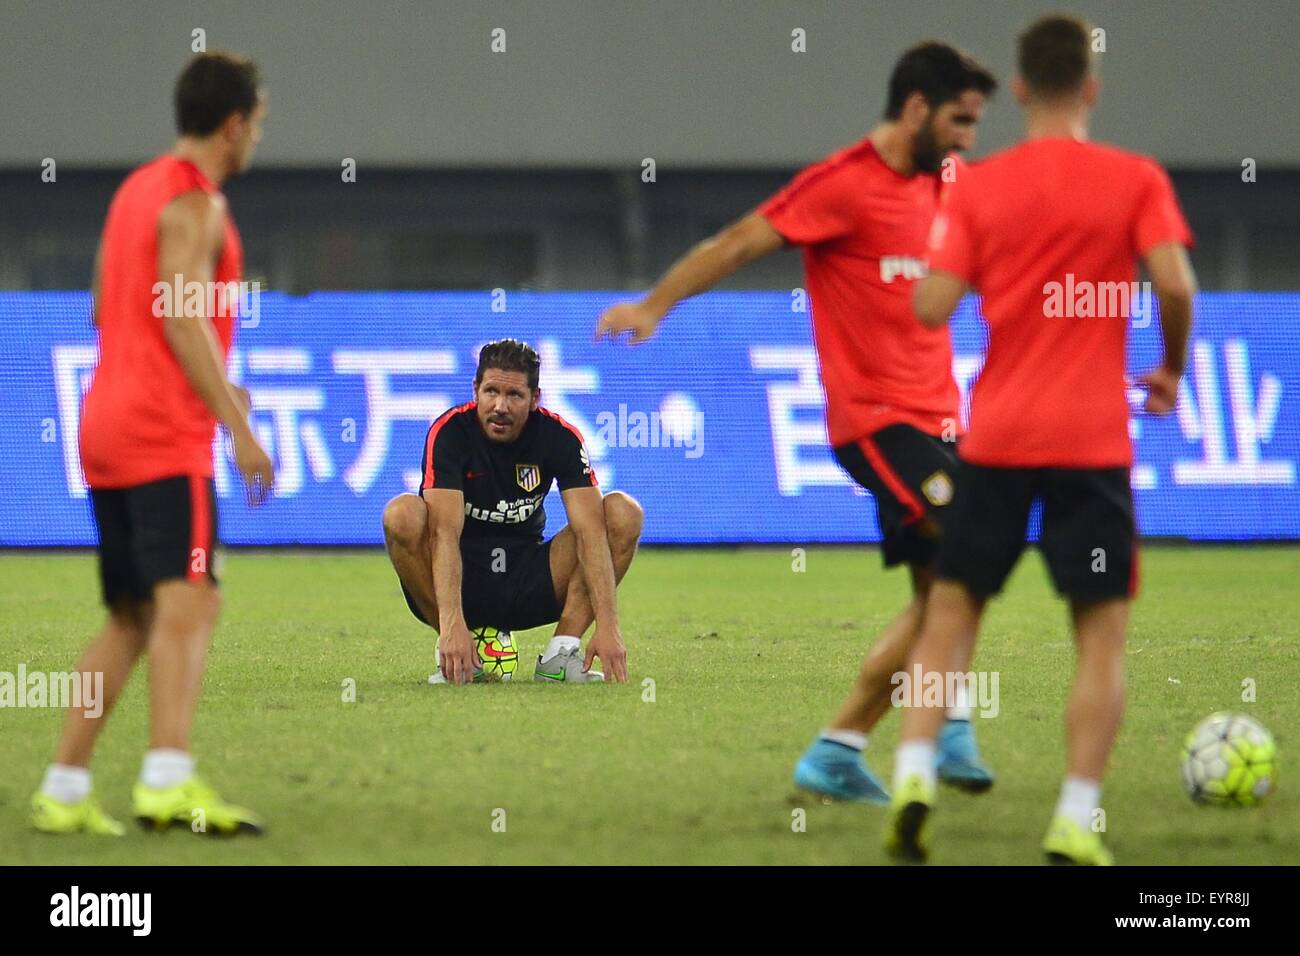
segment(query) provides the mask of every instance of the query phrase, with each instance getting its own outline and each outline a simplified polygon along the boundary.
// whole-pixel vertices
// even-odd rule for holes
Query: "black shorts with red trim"
[[[1138,557],[1129,470],[1125,467],[1100,469],[1006,468],[980,466],[965,462],[950,518],[940,550],[937,576],[965,584],[976,595],[986,597],[999,592],[1026,546],[1026,536],[1031,507],[1036,498],[1042,501],[1042,527],[1038,544],[1057,591],[1065,597],[1084,602],[1135,596],[1138,582]]]
[[[520,631],[557,622],[562,609],[556,597],[549,561],[551,541],[463,540],[460,547],[462,562],[462,609],[467,627],[473,630],[487,625],[501,630]],[[436,628],[438,623],[428,621],[413,599],[405,584],[399,580],[403,595],[412,614],[420,621]]]
[[[907,424],[896,424],[885,427],[858,441],[835,447],[834,452],[841,467],[860,485],[875,497],[882,542],[882,558],[886,568],[903,562],[928,566],[935,560],[961,466],[953,445]]]
[[[140,601],[152,599],[155,585],[173,579],[217,581],[212,560],[217,540],[217,513],[212,479],[198,476],[177,476],[126,488],[92,489],[90,494],[99,535],[98,554],[102,593],[105,604],[112,606],[124,599]]]

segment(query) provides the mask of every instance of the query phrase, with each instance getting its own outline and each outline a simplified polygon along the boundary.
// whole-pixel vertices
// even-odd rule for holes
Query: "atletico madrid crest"
[[[530,464],[516,464],[516,482],[525,492],[532,492],[541,484],[541,474],[539,466]]]

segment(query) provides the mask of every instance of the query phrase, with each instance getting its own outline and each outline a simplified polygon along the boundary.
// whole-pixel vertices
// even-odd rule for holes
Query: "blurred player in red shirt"
[[[1185,251],[1192,238],[1166,173],[1151,159],[1087,140],[1087,123],[1100,88],[1091,63],[1090,29],[1079,19],[1054,15],[1037,21],[1019,39],[1019,72],[1013,91],[1027,113],[1025,139],[965,171],[933,225],[929,276],[915,289],[915,313],[928,328],[942,328],[968,287],[980,293],[990,341],[982,373],[973,388],[969,431],[959,448],[962,470],[922,628],[909,668],[923,683],[963,672],[987,599],[999,591],[1023,551],[1031,504],[1043,502],[1040,548],[1058,592],[1070,602],[1078,653],[1076,677],[1067,708],[1067,777],[1043,847],[1052,862],[1103,866],[1112,862],[1098,834],[1101,778],[1123,715],[1125,631],[1137,582],[1137,546],[1129,474],[1132,457],[1124,355],[1140,260],[1146,265],[1159,305],[1165,352],[1163,365],[1144,376],[1147,412],[1165,414],[1174,407],[1190,328],[1195,279]],[[934,744],[943,713],[918,696],[904,716],[886,848],[904,859],[923,859],[927,852],[924,828],[935,799]]]
[[[908,564],[914,597],[869,650],[849,698],[795,766],[795,783],[804,789],[832,798],[884,804],[890,797],[862,760],[868,732],[889,709],[893,676],[902,668],[919,630],[935,554],[955,482],[959,392],[952,376],[952,352],[948,328],[926,329],[916,323],[911,310],[911,289],[925,269],[926,238],[943,189],[960,162],[949,153],[970,149],[986,98],[997,86],[990,72],[948,45],[928,41],[904,52],[891,72],[884,120],[864,139],[801,171],[786,188],[682,258],[640,302],[615,305],[601,316],[597,334],[631,332],[633,343],[649,337],[675,303],[704,291],[745,264],[789,244],[801,246],[825,399],[828,437],[841,467],[876,498],[885,567]],[[980,759],[964,703],[951,709],[938,760],[940,778],[975,793],[989,788],[994,779]]]
[[[226,368],[242,278],[242,249],[220,185],[248,167],[261,134],[266,107],[254,63],[228,54],[204,53],[191,60],[174,89],[179,137],[173,150],[132,171],[113,196],[97,256],[93,307],[101,354],[80,422],[81,460],[97,524],[100,580],[109,620],[76,665],[77,672],[103,674],[102,714],[70,708],[54,760],[32,802],[32,823],[43,832],[121,835],[123,828],[100,808],[92,792],[89,764],[98,735],[140,656],[148,652],[150,679],[150,746],[133,794],[134,814],[143,825],[220,832],[261,832],[251,812],[223,802],[196,775],[188,743],[207,650],[218,617],[220,597],[212,559],[218,533],[211,450],[217,421],[229,431],[237,465],[256,504],[270,491],[274,468],[249,427],[247,394],[227,380]]]

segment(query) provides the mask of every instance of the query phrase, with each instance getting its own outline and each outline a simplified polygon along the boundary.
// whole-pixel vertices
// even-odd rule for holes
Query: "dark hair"
[[[1064,15],[1054,15],[1041,18],[1029,26],[1018,38],[1018,67],[1022,78],[1031,92],[1049,97],[1072,93],[1081,87],[1091,68],[1090,28],[1086,22],[1076,17]]]
[[[922,93],[933,110],[945,103],[958,99],[965,91],[974,90],[987,96],[996,90],[997,82],[992,73],[972,58],[950,46],[936,41],[927,41],[908,49],[897,61],[890,76],[885,114],[886,119],[895,120],[899,118],[906,100],[915,92]]]
[[[256,66],[251,60],[226,52],[207,52],[195,56],[184,69],[176,84],[174,98],[177,128],[181,134],[203,136],[213,133],[232,112],[249,115],[255,106],[261,81]]]
[[[540,359],[537,352],[528,344],[514,339],[504,339],[484,345],[479,353],[478,365],[474,382],[476,387],[481,383],[485,371],[490,368],[499,370],[524,373],[527,377],[528,387],[532,390],[537,390],[539,382]]]

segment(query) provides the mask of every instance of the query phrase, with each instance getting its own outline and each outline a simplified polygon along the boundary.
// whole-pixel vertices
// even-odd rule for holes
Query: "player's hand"
[[[631,332],[631,343],[638,343],[646,340],[654,333],[663,316],[662,312],[642,302],[622,303],[610,307],[601,316],[598,322],[595,338],[599,341],[605,334],[615,339],[625,332]]]
[[[598,625],[594,635],[588,645],[583,668],[584,673],[590,671],[594,658],[599,658],[607,674],[618,682],[627,682],[626,649],[617,625],[602,627]]]
[[[472,682],[476,668],[482,665],[478,656],[473,635],[464,623],[460,622],[444,629],[439,639],[439,651],[442,673],[451,684],[467,684]]]
[[[255,438],[250,428],[244,427],[233,436],[233,448],[236,464],[245,481],[250,505],[257,506],[265,502],[269,496],[274,482],[274,467],[270,458]]]
[[[1167,414],[1176,406],[1178,391],[1181,376],[1169,369],[1162,366],[1147,373],[1138,381],[1147,387],[1148,393],[1145,403],[1145,411],[1152,414]]]

